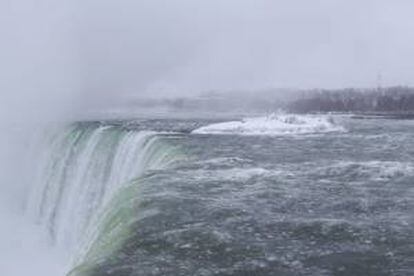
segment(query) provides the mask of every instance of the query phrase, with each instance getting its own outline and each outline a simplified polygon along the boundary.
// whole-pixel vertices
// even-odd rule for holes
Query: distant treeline
[[[294,112],[306,113],[311,112],[414,112],[414,88],[406,87],[387,87],[389,88],[365,89],[352,89],[330,90],[319,90],[303,91],[301,96],[287,105],[287,110]]]
[[[399,86],[394,87],[358,89],[354,88],[333,90],[324,89],[302,90],[282,90],[272,89],[261,91],[253,91],[211,92],[194,97],[162,98],[129,100],[128,104],[133,107],[144,108],[165,108],[172,111],[207,112],[253,112],[260,113],[281,110],[298,113],[327,112],[350,112],[373,113],[410,113],[414,114],[414,88]]]

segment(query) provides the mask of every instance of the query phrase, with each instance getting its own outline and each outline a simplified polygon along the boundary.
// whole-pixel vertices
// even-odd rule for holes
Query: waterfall
[[[138,196],[139,177],[149,170],[164,168],[178,158],[177,149],[167,144],[155,132],[127,130],[119,126],[105,126],[98,124],[78,123],[62,129],[55,130],[45,136],[36,156],[36,175],[31,186],[27,206],[29,215],[47,230],[50,241],[53,245],[63,249],[70,253],[72,266],[81,266],[92,258],[102,258],[114,252],[126,237],[130,223],[139,215],[132,212]],[[129,209],[126,218],[124,212]]]

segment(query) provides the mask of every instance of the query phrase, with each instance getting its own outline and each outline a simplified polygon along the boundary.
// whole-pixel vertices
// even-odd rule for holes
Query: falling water
[[[146,171],[163,168],[168,165],[177,158],[176,149],[165,144],[154,132],[127,130],[118,127],[93,124],[76,124],[71,126],[57,129],[44,136],[43,141],[37,148],[37,164],[35,170],[36,174],[28,197],[27,210],[29,217],[33,219],[47,231],[49,242],[54,246],[67,253],[73,266],[81,264],[88,260],[109,254],[122,244],[123,239],[127,238],[129,221],[136,219],[137,214],[133,213],[138,191],[138,180]],[[120,208],[130,208],[130,217],[123,217],[124,221],[115,223],[111,220],[119,220],[119,214]],[[117,197],[124,199],[118,204],[113,203],[118,201]],[[130,200],[125,199],[130,196]]]

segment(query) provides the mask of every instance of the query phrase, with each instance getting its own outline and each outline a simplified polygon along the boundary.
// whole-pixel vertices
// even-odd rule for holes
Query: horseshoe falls
[[[414,27],[414,1],[209,0],[205,1],[183,0],[0,0],[0,276],[414,276]]]
[[[33,247],[27,258],[31,258],[45,251],[44,265],[36,272],[36,262],[28,264],[37,276],[43,273],[67,273],[67,269],[80,265],[85,266],[93,264],[116,252],[130,234],[133,221],[146,214],[135,215],[139,192],[139,183],[147,172],[167,167],[180,157],[175,147],[170,147],[159,138],[155,132],[126,130],[121,127],[82,123],[64,127],[54,128],[39,136],[30,156],[34,174],[30,181],[30,189],[26,191],[24,207],[26,220],[36,223],[28,228],[22,221],[15,222],[12,228],[27,228],[15,237],[19,239],[33,233],[35,242],[30,238],[21,241],[23,252],[30,245],[26,244],[29,239]],[[23,275],[29,272],[24,269],[15,269],[20,264],[8,262],[14,268],[3,268],[5,275]],[[68,275],[85,275],[75,272]],[[15,254],[25,256],[18,250]],[[6,217],[11,222],[14,218]]]
[[[76,247],[76,241],[81,241],[85,237],[88,224],[95,221],[100,209],[110,203],[117,191],[128,186],[130,181],[142,175],[144,171],[158,167],[167,162],[169,152],[158,148],[160,146],[154,134],[147,132],[131,132],[119,130],[109,127],[74,127],[63,131],[48,141],[51,151],[46,151],[40,172],[38,186],[34,185],[34,191],[31,196],[29,208],[40,222],[46,224],[52,238],[59,245],[71,247]]]
[[[63,126],[50,126],[35,131],[35,136],[18,135],[24,140],[9,156],[22,155],[27,157],[9,165],[18,169],[10,172],[10,181],[27,183],[2,192],[1,219],[6,222],[1,229],[2,261],[0,268],[1,275],[129,276],[198,275],[412,275],[414,267],[414,220],[412,215],[414,192],[412,181],[414,177],[414,125],[411,120],[375,118],[364,119],[338,115],[299,115],[291,114],[252,118],[178,119],[147,118],[124,120],[79,122]]]

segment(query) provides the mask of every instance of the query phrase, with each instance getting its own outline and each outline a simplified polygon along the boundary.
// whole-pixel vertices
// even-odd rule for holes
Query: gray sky
[[[412,50],[414,39],[413,0],[208,0],[74,0],[61,3],[51,0],[5,0],[0,3],[1,26],[2,35],[1,56],[2,91],[15,91],[14,101],[21,101],[21,94],[32,101],[49,97],[53,101],[68,102],[73,95],[82,95],[83,100],[111,99],[128,95],[145,96],[187,94],[213,89],[248,89],[276,87],[305,88],[354,86],[359,87],[376,86],[378,72],[383,75],[383,85],[414,85],[414,54]]]
[[[88,27],[84,29],[83,60],[88,60],[86,69],[93,77],[88,80],[94,85],[102,86],[102,90],[114,88],[129,92],[138,90],[187,92],[214,89],[280,87],[297,87],[301,88],[359,86],[376,86],[378,72],[382,74],[384,85],[403,84],[414,84],[414,56],[412,49],[414,38],[414,21],[410,12],[414,9],[414,2],[407,0],[388,1],[374,0],[312,0],[277,1],[273,0],[214,0],[208,1],[178,0],[122,1],[107,2],[97,10],[96,1],[89,1],[88,10],[85,16]],[[97,84],[103,77],[108,81]],[[104,69],[99,71],[94,65]]]

